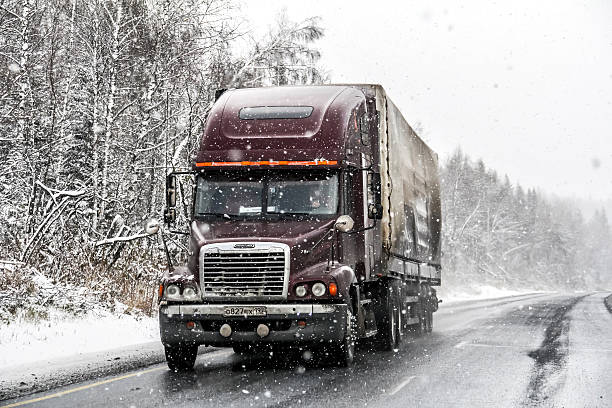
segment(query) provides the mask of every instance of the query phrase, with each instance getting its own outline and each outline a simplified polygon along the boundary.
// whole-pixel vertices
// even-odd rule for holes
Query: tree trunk
[[[110,155],[110,149],[114,119],[115,100],[117,92],[117,68],[119,56],[119,40],[123,10],[121,0],[118,0],[117,5],[116,16],[113,22],[113,33],[111,53],[109,83],[109,92],[106,109],[106,129],[104,137],[104,146],[102,176],[100,215],[101,219],[104,220],[108,198],[108,186],[109,182],[108,178]]]
[[[98,45],[100,40],[99,21],[97,14],[97,10],[93,10],[96,15],[94,22],[95,31],[92,43],[91,72],[91,78],[93,83],[92,133],[92,167],[93,207],[92,230],[96,232],[98,228],[98,224],[100,217],[100,199],[99,190],[100,186],[99,179],[100,176],[98,143],[100,138],[101,124],[101,119],[98,106],[100,93],[98,71],[100,60]]]

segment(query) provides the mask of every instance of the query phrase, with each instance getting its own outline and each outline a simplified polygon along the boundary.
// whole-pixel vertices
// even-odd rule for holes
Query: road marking
[[[470,343],[463,341],[453,347],[461,349],[467,346],[471,347],[492,348],[504,348],[525,350],[528,349],[533,348],[533,345],[508,345],[498,344],[476,343]],[[569,347],[568,349],[570,353],[586,352],[601,353],[612,353],[612,349],[604,348],[589,348],[573,347]]]
[[[466,341],[461,341],[455,345],[454,348],[459,349],[463,349],[467,346],[468,347],[493,348],[503,348],[512,349],[527,350],[536,347],[536,346],[528,344],[517,344],[513,345],[507,344],[500,344],[478,343],[474,343]],[[567,349],[572,353],[584,352],[603,353],[612,353],[612,349],[608,348],[591,348],[573,347],[571,346]]]
[[[162,366],[150,369],[112,378],[94,383],[77,387],[67,390],[44,396],[28,400],[18,402],[7,405],[0,406],[0,408],[10,408],[17,407],[59,397],[76,392],[121,380],[161,370],[167,370],[166,364]],[[229,349],[230,350],[220,350],[201,354],[206,354],[209,356],[223,356],[227,354],[234,354],[233,350]]]
[[[394,389],[389,395],[393,395],[400,391],[400,390],[412,381],[417,376],[411,376],[407,378]]]
[[[462,341],[460,342],[453,347],[455,348],[462,349],[467,343],[467,341]]]
[[[163,370],[167,370],[167,366],[159,367],[125,375],[109,379],[86,385],[81,386],[67,390],[44,396],[28,400],[18,402],[0,407],[1,408],[11,408],[42,401],[63,396],[68,394],[102,385],[144,374],[150,373],[156,371]]]
[[[465,345],[473,347],[478,347],[499,348],[504,348],[521,349],[525,349],[530,347],[532,346],[526,345],[498,345],[494,344],[478,343],[466,343]]]
[[[90,384],[81,386],[67,390],[44,396],[28,400],[18,402],[7,405],[0,406],[0,408],[11,408],[21,406],[59,397],[76,392],[121,380],[161,370],[167,370],[166,364],[163,366],[120,376]],[[232,354],[233,350],[220,350],[207,353],[201,353],[211,356],[223,356],[227,354]]]
[[[594,348],[587,348],[573,347],[569,347],[568,349],[570,353],[573,352],[573,353],[580,352],[584,352],[603,353],[612,353],[612,349]]]

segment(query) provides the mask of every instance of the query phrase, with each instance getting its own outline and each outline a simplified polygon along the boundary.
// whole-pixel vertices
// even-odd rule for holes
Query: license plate
[[[242,316],[246,317],[253,316],[267,316],[267,308],[264,306],[237,306],[235,307],[226,307],[224,310],[224,317],[238,316]]]

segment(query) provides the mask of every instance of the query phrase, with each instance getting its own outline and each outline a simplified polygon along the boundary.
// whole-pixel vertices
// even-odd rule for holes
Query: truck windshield
[[[200,176],[198,178],[195,206],[195,216],[213,215],[220,216],[256,216],[266,214],[323,215],[332,215],[337,213],[338,205],[338,174],[327,173],[315,174],[309,172],[302,175],[298,173],[286,174],[271,174],[261,173],[258,177],[223,174]]]
[[[320,214],[327,215],[336,214],[338,205],[338,178],[336,174],[316,179],[302,179],[298,178],[282,179],[271,179],[266,183],[267,187],[267,213]]]

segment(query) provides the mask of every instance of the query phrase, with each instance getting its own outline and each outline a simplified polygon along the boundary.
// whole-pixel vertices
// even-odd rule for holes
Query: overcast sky
[[[612,1],[471,1],[439,0],[435,2],[339,1],[252,0],[245,3],[242,10],[257,30],[265,31],[283,6],[293,21],[312,16],[321,16],[326,35],[317,45],[323,54],[321,64],[329,71],[332,82],[369,82],[382,84],[411,124],[423,129],[421,136],[444,158],[458,146],[474,158],[483,158],[488,165],[527,187],[538,187],[549,193],[602,200],[612,197]]]

